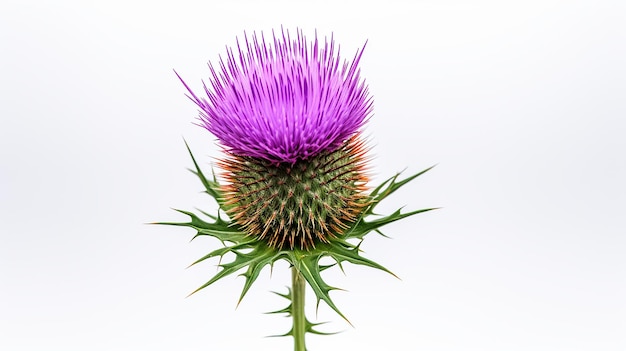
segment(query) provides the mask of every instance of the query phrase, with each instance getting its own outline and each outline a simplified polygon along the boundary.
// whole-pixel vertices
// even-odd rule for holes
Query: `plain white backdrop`
[[[345,332],[332,336],[309,336],[309,350],[469,350],[492,351],[539,350],[626,350],[626,68],[626,4],[622,1],[169,1],[2,1],[0,12],[0,349],[10,351],[291,350],[292,339],[264,337],[287,332],[290,320],[262,313],[284,307],[284,301],[269,291],[285,292],[290,277],[286,264],[264,273],[239,307],[235,308],[244,278],[228,278],[188,298],[184,297],[216,273],[215,262],[184,268],[219,243],[209,240],[190,242],[191,229],[144,225],[148,222],[186,219],[169,208],[214,210],[214,206],[192,174],[185,170],[191,164],[182,139],[186,139],[208,172],[212,158],[219,156],[214,137],[194,124],[197,112],[171,69],[175,69],[197,90],[209,74],[206,62],[214,60],[245,31],[302,28],[308,36],[333,34],[347,58],[368,40],[361,67],[375,100],[375,113],[366,131],[372,141],[374,184],[404,168],[408,174],[438,163],[436,168],[381,205],[385,211],[442,206],[438,210],[389,226],[384,232],[393,240],[373,235],[362,245],[367,255],[397,273],[402,280],[368,269],[347,265],[345,274],[329,272],[328,281],[349,291],[332,295],[356,328],[349,326],[322,304],[316,321],[331,321],[320,329]],[[309,318],[315,319],[314,298],[308,294]]]

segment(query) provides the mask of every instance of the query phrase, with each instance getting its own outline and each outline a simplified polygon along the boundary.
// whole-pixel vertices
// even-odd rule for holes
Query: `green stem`
[[[291,313],[293,317],[293,325],[294,349],[296,351],[306,351],[305,342],[306,322],[304,306],[305,302],[305,279],[296,267],[292,266],[292,300]]]

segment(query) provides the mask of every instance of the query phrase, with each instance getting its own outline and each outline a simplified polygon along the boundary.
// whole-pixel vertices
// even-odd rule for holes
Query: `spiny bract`
[[[274,165],[262,159],[232,155],[218,164],[224,169],[227,183],[222,189],[228,214],[245,232],[267,242],[270,246],[280,248],[287,246],[292,249],[297,246],[303,249],[313,248],[318,242],[326,242],[343,234],[356,220],[359,214],[368,203],[364,192],[367,179],[365,173],[366,149],[361,141],[353,139],[335,151],[325,151],[306,160],[300,160],[294,164],[286,164]]]

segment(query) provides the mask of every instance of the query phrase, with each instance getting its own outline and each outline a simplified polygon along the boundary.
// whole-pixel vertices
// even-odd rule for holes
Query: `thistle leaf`
[[[328,285],[322,278],[320,274],[321,271],[319,261],[325,254],[316,249],[316,253],[308,252],[304,255],[297,255],[292,251],[288,253],[293,265],[297,268],[305,279],[309,284],[317,297],[318,303],[322,300],[347,322],[352,325],[345,315],[339,310],[330,297],[329,292],[332,290],[341,290],[341,289]]]
[[[203,235],[215,237],[222,242],[241,242],[247,237],[246,234],[240,231],[235,227],[230,225],[230,223],[225,221],[218,217],[213,223],[206,222],[193,213],[183,210],[175,209],[175,211],[182,213],[190,217],[191,221],[189,222],[157,222],[152,224],[155,224],[177,226],[184,226],[196,229],[197,233],[192,239],[192,240],[199,236],[203,236]]]
[[[364,212],[362,216],[366,216],[374,214],[373,209],[374,211],[375,206],[379,203],[385,198],[409,182],[422,175],[430,170],[436,166],[432,166],[428,168],[402,180],[397,182],[396,181],[401,173],[400,172],[391,177],[378,186],[371,192],[369,196],[372,203]]]
[[[250,246],[250,242],[244,242],[244,243],[232,245],[233,246],[226,246],[215,250],[206,255],[192,263],[189,267],[193,266],[201,262],[213,257],[222,257],[228,253],[230,252],[234,252],[238,249],[248,248]]]
[[[289,318],[292,314],[292,293],[290,288],[288,287],[288,294],[282,294],[277,292],[273,292],[273,293],[286,299],[290,302],[288,306],[279,310],[268,312],[265,314],[280,314],[285,313]],[[305,316],[305,332],[320,335],[331,335],[339,333],[337,332],[322,332],[315,329],[316,326],[326,324],[326,322],[316,323],[310,322]],[[284,334],[276,335],[271,335],[267,337],[276,337],[293,336],[293,327],[290,331]]]
[[[334,245],[327,255],[331,257],[339,263],[345,261],[349,262],[353,264],[366,266],[377,269],[381,270],[390,274],[397,278],[395,274],[383,266],[360,255],[358,247],[354,248],[348,248],[338,245]]]
[[[264,267],[272,264],[280,258],[283,254],[279,252],[277,253],[273,248],[266,246],[262,243],[258,243],[255,249],[249,253],[243,254],[252,258],[248,264],[248,269],[243,275],[246,279],[246,280],[239,299],[238,304],[240,303]]]
[[[338,332],[322,332],[315,329],[314,329],[316,326],[326,324],[326,322],[315,323],[311,323],[307,318],[306,323],[306,332],[319,335],[332,335],[340,333]]]
[[[264,256],[262,254],[257,256],[259,249],[257,245],[250,253],[246,254],[228,247],[226,249],[235,254],[235,259],[231,262],[220,264],[219,265],[222,269],[207,282],[192,292],[190,295],[192,295],[217,281],[242,269],[248,266],[259,264],[256,261],[262,260]],[[240,302],[247,290],[244,286],[244,292],[239,300]],[[252,278],[256,280],[256,277]]]
[[[195,167],[195,170],[190,169],[191,172],[200,178],[201,181],[205,188],[206,193],[213,197],[221,208],[223,204],[222,197],[219,191],[219,184],[213,171],[213,180],[208,180],[200,168],[192,152],[189,147],[188,143],[185,141],[186,147],[192,159],[193,163]]]
[[[401,213],[401,209],[396,210],[395,212],[387,216],[373,220],[368,222],[363,219],[356,223],[356,224],[345,236],[346,239],[354,238],[363,239],[365,235],[372,231],[378,231],[379,228],[385,225],[413,215],[426,212],[437,209],[438,208],[428,208],[413,211],[405,213]]]
[[[391,182],[387,188],[377,197],[379,201],[383,199],[400,188],[401,187],[421,175],[422,175],[430,170],[436,166],[432,166],[428,168],[417,173],[398,182],[396,180],[400,173],[393,177],[392,176]]]

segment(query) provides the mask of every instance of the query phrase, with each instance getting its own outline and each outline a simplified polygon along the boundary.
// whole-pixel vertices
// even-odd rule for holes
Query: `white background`
[[[366,255],[396,272],[403,280],[361,267],[347,266],[347,275],[329,273],[329,282],[350,291],[332,295],[356,328],[349,326],[322,304],[318,320],[331,322],[320,329],[345,332],[332,336],[309,336],[309,350],[626,350],[626,122],[626,4],[622,1],[380,1],[375,3],[335,1],[152,1],[2,1],[0,12],[0,349],[9,351],[160,350],[291,350],[290,338],[263,338],[289,330],[289,319],[261,313],[284,307],[284,301],[268,291],[284,292],[289,282],[287,265],[276,265],[272,277],[267,270],[236,310],[243,278],[228,278],[191,297],[184,297],[216,273],[215,261],[184,270],[187,265],[219,244],[208,239],[188,243],[193,233],[190,229],[144,225],[148,222],[186,219],[169,208],[212,210],[214,205],[201,191],[201,185],[185,168],[192,166],[182,141],[185,137],[207,171],[218,153],[213,135],[192,124],[198,113],[171,69],[175,69],[197,90],[209,74],[206,62],[215,59],[245,31],[301,27],[309,36],[334,34],[347,58],[369,39],[361,67],[375,98],[375,113],[366,131],[372,144],[374,183],[406,167],[409,175],[438,162],[437,167],[382,205],[385,211],[440,206],[444,208],[389,226],[385,232],[392,240],[373,235],[363,245]],[[315,318],[314,298],[308,294],[309,317]]]

